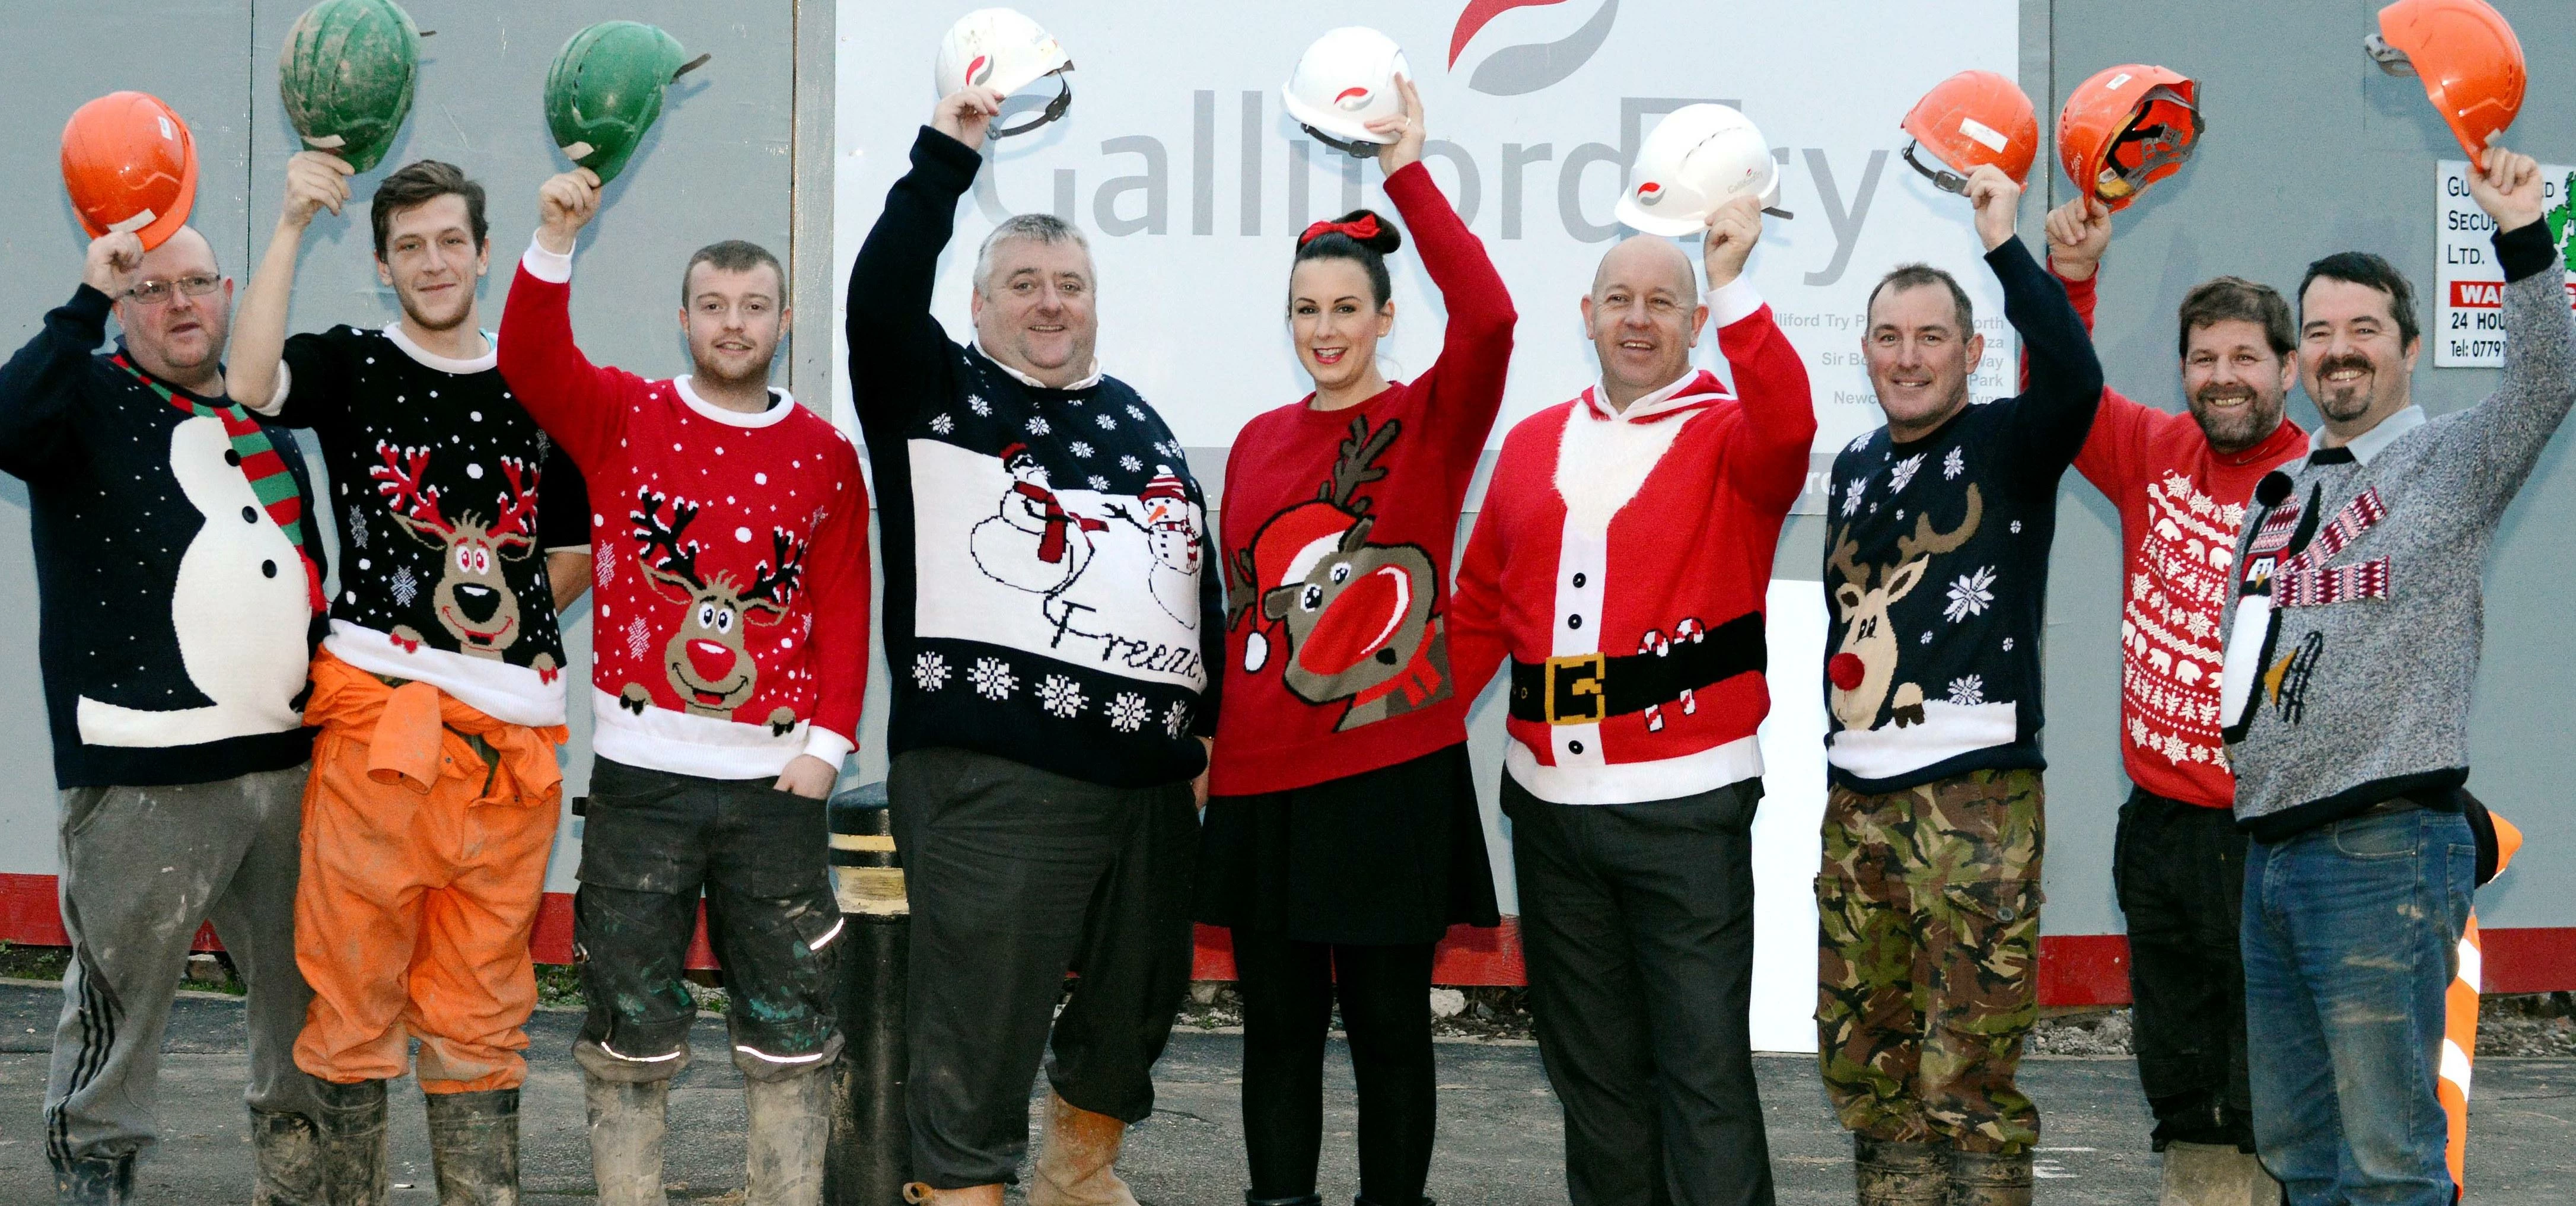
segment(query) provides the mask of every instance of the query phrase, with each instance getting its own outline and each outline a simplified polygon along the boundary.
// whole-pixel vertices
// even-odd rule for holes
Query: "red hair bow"
[[[1323,235],[1331,233],[1341,233],[1362,242],[1379,236],[1380,227],[1374,215],[1364,215],[1360,218],[1347,222],[1318,221],[1306,228],[1299,237],[1297,245],[1302,246]]]

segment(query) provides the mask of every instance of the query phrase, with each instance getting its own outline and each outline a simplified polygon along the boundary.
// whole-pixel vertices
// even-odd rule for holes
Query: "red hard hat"
[[[2483,170],[2483,151],[2514,121],[2522,104],[2527,80],[2525,57],[2507,20],[2481,0],[2399,0],[2378,12],[2379,32],[2365,39],[2365,49],[2389,75],[2419,75],[2427,94],[2470,157]]]
[[[66,187],[81,224],[93,240],[115,230],[136,232],[146,251],[156,248],[188,221],[198,181],[198,158],[189,129],[176,112],[154,95],[122,90],[96,99],[76,109],[63,131],[60,160]]]
[[[2077,87],[2064,105],[2057,126],[2057,150],[2063,168],[2073,185],[2116,212],[2133,202],[2151,184],[2177,172],[2193,153],[2204,124],[2197,109],[2197,82],[2165,67],[2128,63],[2102,70]]]
[[[2039,128],[2033,104],[2012,80],[1991,71],[1971,70],[1954,75],[1934,87],[1905,115],[1902,129],[1957,174],[1939,172],[1916,159],[1911,145],[1904,152],[1907,163],[1942,187],[1955,192],[1964,189],[1964,175],[1982,165],[1995,165],[2018,183],[2025,183],[2038,150]]]

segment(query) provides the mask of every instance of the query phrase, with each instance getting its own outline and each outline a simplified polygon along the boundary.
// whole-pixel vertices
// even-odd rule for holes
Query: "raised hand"
[[[2497,224],[2499,231],[2513,230],[2542,219],[2544,207],[2538,162],[2529,156],[2491,145],[2484,153],[2484,170],[2473,167],[2468,176],[2468,185],[2473,199]]]
[[[933,129],[958,141],[972,149],[980,149],[995,118],[999,116],[1004,97],[998,90],[982,86],[968,86],[940,100],[934,110],[930,124]]]
[[[598,176],[588,168],[576,168],[549,178],[540,188],[540,225],[537,236],[540,244],[557,254],[570,254],[574,249],[579,231],[595,217],[600,201]]]
[[[2094,274],[2111,238],[2110,209],[2098,199],[2078,196],[2048,213],[2045,223],[2049,259],[2059,275],[2069,280],[2086,280]]]
[[[1762,231],[1761,201],[1755,196],[1741,196],[1715,207],[1707,218],[1703,241],[1704,268],[1711,290],[1725,287],[1740,276]]]
[[[1976,168],[1967,178],[1965,194],[1974,208],[1976,230],[1984,247],[1990,252],[2014,237],[2018,204],[2024,188],[1995,165],[1987,164]]]
[[[113,299],[120,299],[132,285],[144,255],[142,244],[135,232],[111,232],[92,241],[86,250],[83,273],[84,283]]]
[[[350,196],[348,180],[355,170],[339,156],[324,151],[306,150],[293,155],[288,163],[280,220],[280,226],[302,231],[322,208],[339,215]]]
[[[1395,81],[1401,104],[1400,113],[1372,120],[1365,126],[1373,133],[1395,135],[1395,141],[1381,147],[1376,156],[1384,173],[1390,175],[1420,160],[1427,137],[1421,102],[1413,82],[1407,76],[1397,75]]]

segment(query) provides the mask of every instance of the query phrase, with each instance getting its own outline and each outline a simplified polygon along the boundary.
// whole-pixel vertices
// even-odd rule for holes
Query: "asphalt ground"
[[[1430,1192],[1448,1206],[1517,1206],[1564,1202],[1560,1119],[1533,1046],[1515,1042],[1443,1042],[1439,1048],[1442,1120]],[[165,1048],[161,1098],[162,1144],[137,1171],[141,1201],[206,1206],[247,1202],[251,1167],[240,1094],[245,1065],[240,1004],[212,994],[187,994],[178,1004]],[[2044,1111],[2037,1200],[2045,1206],[2152,1206],[2158,1173],[2131,1061],[2123,1057],[2034,1057],[2024,1064],[2023,1083]],[[1132,1131],[1122,1170],[1147,1206],[1240,1203],[1243,1188],[1237,1094],[1239,1040],[1231,1034],[1182,1031],[1157,1069],[1158,1111]],[[2476,1067],[2469,1200],[2501,1206],[2559,1206],[2576,1201],[2576,1060],[2488,1058]],[[703,1017],[691,1039],[698,1056],[673,1086],[667,1177],[674,1201],[739,1202],[744,1115],[740,1078],[728,1059],[720,1020]],[[546,1206],[591,1201],[579,1073],[569,1055],[580,1015],[549,1009],[531,1021],[531,1071],[523,1106],[523,1201]],[[24,984],[0,986],[0,1204],[50,1201],[50,1178],[41,1141],[42,1095],[59,992]],[[1834,1122],[1806,1057],[1758,1059],[1780,1203],[1808,1206],[1852,1201],[1847,1140]],[[425,1206],[435,1200],[420,1100],[406,1080],[393,1096],[394,1203]],[[1355,1193],[1349,1067],[1337,1044],[1329,1065],[1322,1193],[1329,1204]]]

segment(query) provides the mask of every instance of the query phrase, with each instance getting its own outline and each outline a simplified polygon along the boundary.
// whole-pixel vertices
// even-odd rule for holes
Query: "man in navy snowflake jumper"
[[[1027,1098],[1068,966],[1082,980],[1053,1026],[1050,1115],[1031,1202],[1126,1201],[1111,1169],[1124,1125],[1151,1113],[1151,1076],[1190,976],[1194,779],[1203,776],[1223,654],[1222,592],[1201,495],[1174,436],[1132,388],[1096,368],[1093,262],[1079,232],[1044,214],[1010,218],[985,241],[975,267],[972,344],[957,346],[929,311],[937,264],[1001,97],[977,86],[941,100],[853,267],[846,315],[852,391],[873,468],[883,550],[883,633],[895,680],[889,796],[912,895],[909,1109],[915,1174],[936,1202],[998,1203],[1027,1146]]]
[[[2013,232],[2020,186],[1989,165],[1966,183],[1987,263],[2005,288],[2006,316],[2027,344],[2028,385],[2020,395],[1971,406],[1967,379],[1985,351],[1966,296],[1949,274],[1921,264],[1898,267],[1874,290],[1861,346],[1888,425],[1847,447],[1834,462],[1824,586],[1839,633],[1827,660],[1829,800],[1824,826],[1818,1013],[1823,1074],[1844,1125],[1854,1132],[1861,1194],[1904,1195],[1948,1181],[1953,1201],[1998,1206],[2028,1203],[2038,1111],[2012,1083],[2022,1038],[2036,1015],[2032,972],[2038,932],[2042,811],[2038,637],[2058,481],[2085,442],[2104,380],[2078,314]]]
[[[203,235],[184,227],[147,255],[134,233],[110,233],[91,243],[79,290],[0,371],[0,470],[27,482],[39,597],[39,651],[61,807],[60,901],[71,950],[46,1097],[45,1144],[64,1203],[127,1201],[136,1156],[153,1145],[155,1079],[163,1030],[194,934],[209,919],[248,985],[251,1132],[261,1187],[294,1191],[294,1169],[309,1163],[316,1086],[290,1059],[310,993],[294,959],[293,918],[304,767],[313,740],[301,720],[308,654],[318,633],[323,558],[305,466],[293,440],[226,400],[223,362],[231,288]],[[111,311],[124,331],[113,351],[97,353]]]

